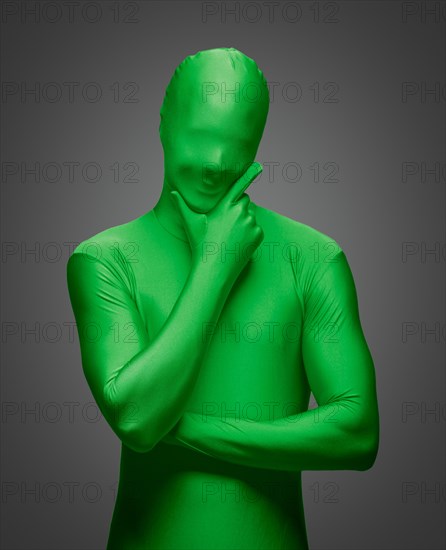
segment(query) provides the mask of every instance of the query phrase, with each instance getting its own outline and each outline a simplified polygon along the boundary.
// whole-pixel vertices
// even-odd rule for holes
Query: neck
[[[170,196],[170,191],[173,190],[169,185],[165,179],[160,197],[154,208],[155,213],[161,225],[169,232],[181,240],[188,242],[188,238],[184,228],[183,222],[181,216],[173,202]]]

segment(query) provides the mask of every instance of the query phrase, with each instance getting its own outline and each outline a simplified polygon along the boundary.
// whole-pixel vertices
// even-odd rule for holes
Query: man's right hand
[[[197,213],[191,210],[177,191],[171,191],[172,199],[180,213],[191,247],[193,262],[218,264],[220,269],[225,270],[228,277],[236,279],[264,238],[263,230],[256,222],[254,211],[250,205],[250,197],[244,192],[261,171],[262,173],[263,167],[255,161],[230,188],[226,194],[213,209],[205,214]],[[234,254],[234,250],[238,250],[238,254]]]

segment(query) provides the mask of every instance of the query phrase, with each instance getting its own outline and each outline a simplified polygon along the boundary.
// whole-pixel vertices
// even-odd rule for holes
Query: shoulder
[[[342,296],[354,297],[354,280],[349,264],[343,249],[338,241],[330,235],[323,232],[313,227],[278,213],[256,205],[256,217],[259,224],[264,229],[265,240],[279,243],[283,248],[280,255],[281,259],[286,255],[287,262],[290,266],[294,275],[295,286],[303,304],[315,303],[325,299],[328,303],[340,300]]]
[[[294,246],[299,259],[306,262],[312,262],[319,265],[323,259],[326,263],[340,255],[343,251],[341,246],[337,240],[331,236],[313,227],[288,217],[279,213],[265,208],[256,204],[256,216],[257,220],[264,230],[265,238],[270,239],[275,239],[290,247]]]
[[[66,269],[69,282],[76,281],[80,284],[82,279],[106,282],[120,288],[125,287],[133,296],[135,289],[135,278],[127,250],[132,241],[137,237],[140,217],[128,222],[105,229],[81,241],[75,248],[68,259]]]
[[[116,262],[118,256],[122,256],[121,252],[137,235],[141,217],[130,221],[105,229],[81,241],[74,249],[69,258],[69,260],[74,256],[82,255],[91,260],[98,260],[106,263],[112,261]]]

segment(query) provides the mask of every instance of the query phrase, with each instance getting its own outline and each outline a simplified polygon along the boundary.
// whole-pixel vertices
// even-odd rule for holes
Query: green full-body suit
[[[301,490],[301,470],[366,470],[374,464],[378,448],[379,422],[373,361],[361,327],[355,285],[346,256],[336,240],[304,224],[254,204],[245,191],[263,168],[254,161],[266,122],[270,100],[265,78],[253,60],[234,48],[218,48],[191,55],[178,66],[168,86],[161,110],[160,135],[164,153],[164,184],[156,206],[134,220],[103,231],[82,242],[70,256],[67,267],[68,287],[79,335],[83,369],[91,391],[109,425],[122,442],[119,488],[108,540],[107,549],[203,549],[308,549]],[[311,391],[318,407],[308,409]]]

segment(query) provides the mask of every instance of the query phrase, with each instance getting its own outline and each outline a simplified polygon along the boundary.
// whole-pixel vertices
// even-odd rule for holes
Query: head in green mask
[[[164,185],[169,191],[177,190],[190,208],[196,212],[204,213],[210,211],[253,161],[258,149],[265,125],[269,107],[269,94],[266,81],[255,61],[234,48],[217,48],[199,52],[184,59],[176,69],[167,88],[160,113],[161,117],[159,131],[164,153]]]

